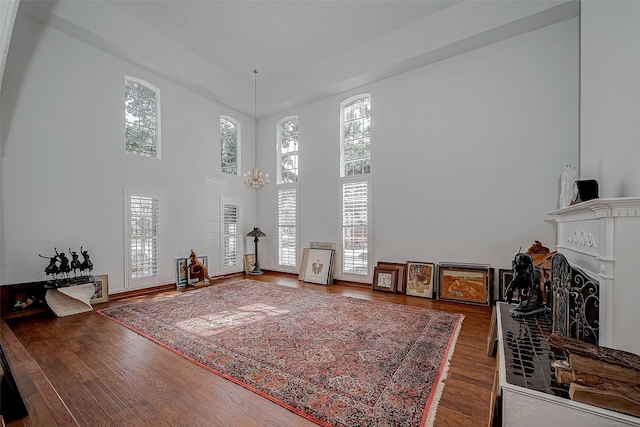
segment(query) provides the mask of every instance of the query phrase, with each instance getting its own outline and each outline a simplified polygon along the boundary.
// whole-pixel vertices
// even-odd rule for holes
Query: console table
[[[640,418],[573,401],[568,398],[568,387],[557,383],[551,363],[556,360],[564,360],[564,356],[553,352],[547,344],[547,339],[551,332],[552,323],[551,316],[543,314],[526,318],[513,318],[508,311],[515,306],[499,301],[496,305],[498,333],[498,352],[497,359],[499,374],[499,391],[502,401],[502,425],[506,427],[573,426],[589,427],[640,426]]]

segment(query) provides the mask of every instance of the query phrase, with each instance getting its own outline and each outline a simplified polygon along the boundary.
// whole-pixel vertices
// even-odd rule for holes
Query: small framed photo
[[[254,270],[255,266],[255,254],[251,253],[253,254],[245,254],[244,257],[244,268],[245,274],[249,274]]]
[[[95,290],[94,289],[94,294],[91,298],[90,302],[92,305],[95,304],[104,303],[108,302],[109,298],[108,291],[108,275],[101,275],[99,276],[95,276],[94,286]]]
[[[394,293],[396,291],[397,281],[397,268],[390,268],[374,267],[374,275],[373,279],[372,290],[388,292]]]
[[[406,295],[428,298],[433,298],[434,290],[434,263],[408,261],[406,266],[407,268]]]
[[[481,264],[469,264],[439,263],[438,269],[437,300],[460,302],[471,304],[491,306],[491,286],[493,269],[489,265]]]
[[[513,270],[509,269],[499,269],[499,275],[498,279],[499,285],[499,298],[501,301],[506,300],[506,291],[507,287],[511,282],[513,280],[514,274]],[[516,288],[513,296],[513,300],[518,302],[520,301],[520,297]]]
[[[316,283],[326,285],[330,284],[332,279],[331,274],[334,251],[330,249],[323,249],[309,248],[306,263],[304,281],[307,282]]]
[[[187,258],[176,258],[176,287],[182,287],[188,285],[188,262]]]

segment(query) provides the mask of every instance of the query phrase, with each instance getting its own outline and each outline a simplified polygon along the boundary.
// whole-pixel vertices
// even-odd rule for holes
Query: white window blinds
[[[130,194],[129,198],[130,216],[129,214],[130,226],[129,234],[130,238],[130,275],[131,279],[158,276],[160,223],[159,198],[152,196],[145,196]]]
[[[342,232],[343,254],[343,273],[358,274],[364,275],[368,274],[368,234],[369,210],[368,181],[359,181],[355,182],[343,182],[342,207]]]
[[[239,229],[238,225],[239,221],[239,206],[234,204],[229,204],[223,203],[223,260],[224,266],[234,266],[239,264],[238,255],[239,237],[238,235]]]
[[[297,190],[294,188],[278,190],[278,265],[296,267],[297,251]]]

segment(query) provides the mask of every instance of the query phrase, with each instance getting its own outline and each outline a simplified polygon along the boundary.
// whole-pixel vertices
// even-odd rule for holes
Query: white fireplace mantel
[[[638,330],[640,323],[640,197],[628,198],[596,199],[574,205],[547,213],[558,223],[557,251],[564,255],[571,264],[580,268],[596,278],[600,284],[600,345],[640,354],[640,334]]]

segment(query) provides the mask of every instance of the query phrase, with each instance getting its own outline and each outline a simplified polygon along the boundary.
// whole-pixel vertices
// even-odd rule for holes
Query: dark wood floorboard
[[[185,290],[172,290],[117,300],[96,306],[93,312],[61,318],[43,314],[8,320],[7,324],[38,364],[71,412],[81,426],[184,426],[301,427],[315,424],[235,384],[197,366],[163,347],[96,313],[97,309],[138,300],[148,299]],[[268,272],[261,276],[246,276],[252,279],[273,282],[292,287],[312,289],[316,291],[461,313],[465,316],[437,412],[435,426],[481,426],[487,423],[495,360],[485,354],[492,308],[442,302],[434,300],[372,291],[367,287],[338,282],[329,286],[324,286],[300,282],[295,275]],[[214,282],[234,281],[243,277],[232,277]]]

